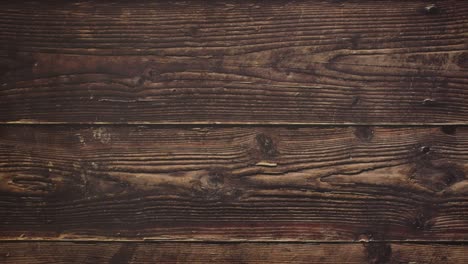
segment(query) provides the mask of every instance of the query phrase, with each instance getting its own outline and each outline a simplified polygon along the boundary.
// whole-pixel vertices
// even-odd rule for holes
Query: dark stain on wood
[[[448,135],[456,135],[456,131],[457,127],[455,126],[442,126],[441,129],[442,132]]]
[[[366,126],[359,126],[355,128],[355,132],[354,133],[356,137],[362,141],[367,142],[371,141],[374,135],[374,131],[373,131],[372,127]]]
[[[109,264],[123,264],[132,263],[132,261],[137,245],[135,244],[125,243],[120,246],[120,247],[117,252],[113,255],[109,262]]]
[[[369,243],[365,243],[363,244],[366,252],[367,262],[367,263],[372,264],[381,264],[390,263],[392,256],[392,249],[390,244],[384,243],[371,242]]]

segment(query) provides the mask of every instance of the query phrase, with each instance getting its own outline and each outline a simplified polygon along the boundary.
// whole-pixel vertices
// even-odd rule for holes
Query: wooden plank
[[[2,125],[0,129],[0,239],[46,239],[205,240],[315,241],[400,240],[423,241],[468,240],[468,183],[466,179],[468,162],[468,127],[330,127],[207,127],[114,126]]]
[[[170,124],[174,123],[287,124],[468,124],[468,81],[467,24],[468,1],[438,1],[435,5],[423,0],[395,1],[356,0],[352,1],[228,1],[139,1],[125,2],[93,1],[66,1],[48,2],[4,1],[0,5],[0,123],[133,123]]]
[[[0,261],[5,264],[66,263],[110,263],[114,264],[123,263],[251,263],[310,263],[357,263],[361,264],[366,263],[376,264],[389,263],[435,263],[439,264],[468,263],[467,245],[437,244],[379,243],[323,244],[299,243],[166,243],[106,243],[94,242],[82,243],[60,242],[2,242],[0,246]]]

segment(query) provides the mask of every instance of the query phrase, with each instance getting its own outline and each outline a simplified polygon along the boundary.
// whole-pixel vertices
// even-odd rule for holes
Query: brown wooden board
[[[113,239],[136,240],[236,240],[319,241],[398,240],[403,241],[464,240],[468,239],[468,183],[466,179],[468,154],[468,127],[304,127],[239,127],[125,126],[2,125],[0,129],[0,239]]]
[[[467,263],[466,244],[468,237],[468,125],[468,61],[468,2],[455,0],[437,1],[414,0],[402,1],[370,0],[228,1],[19,1],[0,2],[0,263],[407,263]]]
[[[0,262],[6,264],[67,263],[108,263],[112,264],[129,263],[133,264],[142,263],[197,263],[201,264],[210,263],[264,263],[281,264],[299,263],[310,264],[339,263],[380,264],[423,263],[442,264],[467,263],[466,245],[437,244],[368,243],[334,244],[290,243],[167,243],[102,243],[97,242],[79,243],[61,242],[57,243],[45,242],[3,242],[0,248]]]
[[[235,1],[3,1],[0,6],[0,123],[137,123],[168,124],[172,123],[289,124],[468,124],[468,62],[467,25],[468,2],[452,0],[430,2],[421,0],[393,1],[356,0],[352,1]]]

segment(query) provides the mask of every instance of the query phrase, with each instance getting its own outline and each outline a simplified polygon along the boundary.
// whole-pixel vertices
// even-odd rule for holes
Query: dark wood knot
[[[267,159],[276,157],[278,155],[278,151],[275,143],[271,137],[266,135],[262,133],[263,134],[258,134],[256,137],[256,141],[261,153],[263,157]]]
[[[424,9],[426,14],[435,15],[433,14],[438,14],[440,11],[438,7],[434,4],[429,4],[431,5],[427,5]]]

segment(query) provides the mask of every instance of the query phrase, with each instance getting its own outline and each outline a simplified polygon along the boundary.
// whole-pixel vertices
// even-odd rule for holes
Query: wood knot
[[[432,225],[430,221],[430,219],[426,218],[425,215],[419,214],[421,215],[417,215],[413,220],[411,224],[416,230],[420,230],[422,231],[426,230],[426,231],[430,229]]]
[[[421,148],[420,146],[420,151],[424,154],[428,154],[431,150],[432,149],[428,146],[422,146]]]
[[[412,228],[417,231],[427,231],[431,229],[433,225],[433,221],[430,221],[433,217],[437,210],[431,205],[426,205],[428,206],[424,206],[421,210],[417,210],[414,215],[409,224],[411,228]]]
[[[443,190],[452,185],[465,179],[465,174],[464,169],[454,164],[449,163],[435,164],[429,160],[425,158],[419,160],[415,163],[414,168],[410,172],[410,179],[416,183],[427,188],[427,189],[438,192]]]
[[[424,99],[422,103],[425,106],[436,106],[437,104],[437,103],[434,99],[428,98],[426,99]]]
[[[366,252],[366,256],[368,263],[377,264],[387,263],[390,262],[392,255],[392,249],[390,244],[378,242],[369,242],[371,243],[367,243],[363,244],[364,247]]]
[[[431,5],[427,5],[424,9],[425,13],[428,14],[432,15],[437,14],[440,12],[439,8],[434,4],[429,4]]]
[[[373,131],[372,127],[366,126],[360,126],[355,128],[354,135],[360,140],[364,142],[370,142],[374,135],[374,129]]]
[[[256,137],[256,141],[263,159],[267,159],[276,157],[278,155],[278,151],[276,145],[271,137],[268,136],[262,133],[263,134],[258,134]]]
[[[143,73],[138,81],[138,85],[142,85],[146,80],[153,81],[157,81],[162,73],[159,69],[160,68],[152,67],[148,67],[144,69]]]
[[[240,195],[240,191],[236,188],[235,189],[235,184],[231,174],[230,174],[223,168],[211,168],[207,173],[202,175],[196,179],[191,181],[192,189],[193,193],[195,197],[201,197],[207,200],[231,200],[235,199]]]

